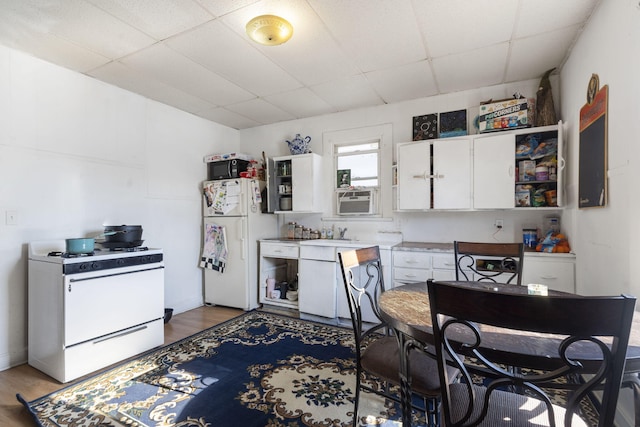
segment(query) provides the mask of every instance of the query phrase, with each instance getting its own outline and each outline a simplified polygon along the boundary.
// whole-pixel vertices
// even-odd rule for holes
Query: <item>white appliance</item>
[[[200,264],[204,269],[204,300],[206,304],[226,306],[250,310],[258,307],[258,240],[278,235],[276,215],[262,213],[261,204],[261,193],[265,185],[264,182],[256,179],[241,178],[227,180],[205,181],[203,185],[203,213],[204,217],[203,230],[203,251]],[[223,230],[224,246],[221,241],[219,247],[226,246],[226,255],[223,269],[218,270],[212,269],[208,249],[213,246],[212,234],[207,231],[215,226]]]
[[[365,189],[343,190],[336,190],[336,203],[338,216],[344,216],[372,215],[377,213],[377,188],[367,188]]]
[[[92,254],[76,255],[65,254],[65,240],[31,242],[29,245],[28,278],[28,364],[64,383],[157,346],[164,344],[164,267],[162,250],[139,247],[127,249],[97,251]]]

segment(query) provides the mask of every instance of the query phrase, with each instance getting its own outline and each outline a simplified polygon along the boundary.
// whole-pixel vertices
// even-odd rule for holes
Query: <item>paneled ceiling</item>
[[[504,83],[539,78],[548,69],[561,67],[585,24],[601,0],[124,0],[0,0],[0,44],[16,49],[177,108],[236,129],[402,101]],[[266,47],[250,41],[244,27],[251,18],[263,14],[278,14],[294,24],[293,38],[284,45]]]

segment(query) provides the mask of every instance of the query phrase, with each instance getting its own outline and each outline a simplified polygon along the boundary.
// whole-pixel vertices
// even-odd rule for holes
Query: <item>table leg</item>
[[[402,417],[402,423],[403,427],[411,427],[411,415],[412,411],[411,398],[411,385],[409,357],[409,352],[412,347],[411,340],[407,340],[403,333],[397,332],[396,334],[399,345],[399,361],[400,369],[399,373],[400,379],[400,394]]]

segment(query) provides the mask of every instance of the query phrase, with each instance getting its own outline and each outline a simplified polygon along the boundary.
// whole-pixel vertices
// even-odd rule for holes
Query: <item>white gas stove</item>
[[[78,256],[65,253],[65,241],[33,241],[29,246],[29,364],[61,381],[66,382],[164,343],[164,270],[163,253],[161,249],[137,248],[122,250],[101,250],[90,254]]]

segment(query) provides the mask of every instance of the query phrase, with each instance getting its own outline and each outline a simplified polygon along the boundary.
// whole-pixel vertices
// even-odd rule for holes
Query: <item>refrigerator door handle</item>
[[[239,228],[237,231],[237,235],[239,236],[239,240],[241,241],[241,259],[244,260],[248,257],[247,256],[246,251],[247,253],[246,237],[244,234],[245,226],[245,222],[248,220],[244,217],[242,217],[240,221],[237,223]]]

